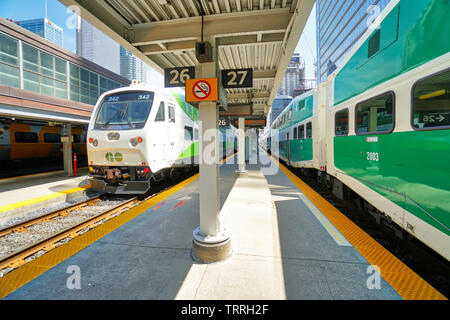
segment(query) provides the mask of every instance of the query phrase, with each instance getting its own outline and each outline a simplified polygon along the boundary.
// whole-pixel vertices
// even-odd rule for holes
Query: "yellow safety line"
[[[129,221],[188,185],[199,178],[199,173],[185,180],[180,183],[116,217],[58,247],[39,257],[34,260],[29,262],[24,265],[0,278],[0,300],[37,277],[91,244]],[[221,164],[225,162],[230,158],[236,156],[236,153],[221,161]]]
[[[39,197],[34,198],[11,204],[3,206],[0,207],[0,213],[7,211],[8,211],[22,207],[52,199],[80,191],[85,191],[85,190],[90,188],[91,187],[90,183],[89,185],[84,186],[62,191],[57,192]]]
[[[361,229],[325,199],[316,192],[277,160],[269,156],[272,161],[277,164],[286,176],[301,190],[341,233],[359,252],[371,265],[379,267],[381,275],[402,298],[406,300],[447,300],[447,298],[439,292],[392,254]]]

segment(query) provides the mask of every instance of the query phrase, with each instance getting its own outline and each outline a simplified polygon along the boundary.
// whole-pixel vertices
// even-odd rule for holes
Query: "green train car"
[[[338,196],[349,200],[362,199],[364,207],[377,218],[384,219],[418,239],[446,259],[450,260],[450,59],[450,18],[450,0],[393,0],[382,13],[379,24],[369,29],[349,55],[346,62],[313,92],[297,97],[275,121],[271,129],[262,139],[261,144],[274,154],[274,141],[279,143],[279,157],[294,167],[310,168],[319,172],[318,176],[329,185]],[[298,125],[309,121],[313,124],[310,138],[298,141]],[[298,103],[307,105],[303,119],[296,110]]]

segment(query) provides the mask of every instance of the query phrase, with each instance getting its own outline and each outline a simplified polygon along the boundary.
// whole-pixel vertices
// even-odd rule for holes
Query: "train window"
[[[37,133],[33,132],[15,132],[15,137],[16,143],[37,143],[38,141],[38,137]]]
[[[165,106],[164,102],[161,102],[155,118],[155,121],[165,121]]]
[[[311,139],[312,137],[312,123],[310,122],[306,124],[306,139]]]
[[[368,45],[368,58],[372,57],[372,56],[380,50],[380,29],[378,29],[370,39]]]
[[[340,111],[335,114],[335,135],[337,136],[348,135],[349,125],[349,111],[350,110],[346,109]]]
[[[303,138],[304,140],[305,132],[305,127],[306,126],[302,125],[298,127],[298,139],[302,140]]]
[[[126,92],[105,96],[97,114],[94,129],[107,130],[121,130],[140,129],[144,128],[149,114],[153,104],[154,93],[147,91],[134,91],[132,92]]]
[[[199,138],[199,133],[198,129],[194,129],[194,140],[198,140]]]
[[[413,127],[416,129],[440,128],[450,126],[450,70],[448,70],[419,81],[413,86]]]
[[[299,128],[295,127],[293,133],[293,138],[296,139],[298,138],[298,134],[296,133],[298,133],[298,129]]]
[[[394,102],[395,98],[393,92],[390,92],[376,97],[356,105],[356,134],[379,133],[388,133],[392,131],[394,127]]]
[[[44,133],[44,143],[61,143],[61,135],[58,133]]]
[[[188,126],[185,126],[184,129],[184,134],[185,140],[190,141],[194,140],[193,139],[193,128]]]
[[[169,106],[168,109],[169,119],[171,122],[175,122],[175,110],[173,106]]]

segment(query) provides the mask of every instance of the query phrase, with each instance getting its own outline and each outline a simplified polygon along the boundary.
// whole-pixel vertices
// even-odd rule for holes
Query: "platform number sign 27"
[[[222,70],[222,84],[224,88],[253,88],[253,69],[236,69]]]
[[[164,69],[164,79],[165,87],[184,87],[187,79],[191,79],[195,78],[195,67],[181,67],[177,68],[168,68]]]

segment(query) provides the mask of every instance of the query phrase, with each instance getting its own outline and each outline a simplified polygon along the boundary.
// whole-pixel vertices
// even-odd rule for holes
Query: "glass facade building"
[[[120,74],[120,45],[89,23],[83,19],[81,19],[80,27],[77,31],[77,54],[111,71],[117,74]]]
[[[276,119],[289,104],[293,99],[291,96],[283,95],[284,96],[279,96],[275,97],[272,106],[271,110],[269,114],[270,121],[266,121],[271,126]]]
[[[54,43],[62,47],[63,45],[63,29],[60,27],[54,24],[46,18],[37,19],[18,21],[17,24],[26,29]]]
[[[108,90],[129,85],[129,81],[118,76],[114,76],[109,72],[102,72],[99,66],[87,64],[80,58],[70,53],[61,53],[62,48],[57,49],[46,47],[44,43],[39,43],[34,39],[28,43],[21,39],[9,34],[0,31],[0,85],[27,90],[27,91],[93,105],[101,94]],[[14,33],[20,37],[20,33]]]
[[[281,95],[293,96],[295,89],[300,88],[305,80],[305,68],[304,64],[301,60],[300,54],[296,53],[291,57],[290,62],[286,71],[283,79],[281,82],[280,87],[277,93],[278,95],[283,96]]]
[[[317,37],[317,74],[318,84],[323,81],[335,70],[341,66],[342,62],[346,59],[348,54],[364,33],[367,31],[368,27],[389,3],[391,0],[344,0],[340,1],[330,0],[317,0],[316,5]]]
[[[142,82],[146,82],[145,66],[142,60],[139,59],[129,51],[121,46],[120,49],[120,74],[121,76],[130,80],[138,80]]]

